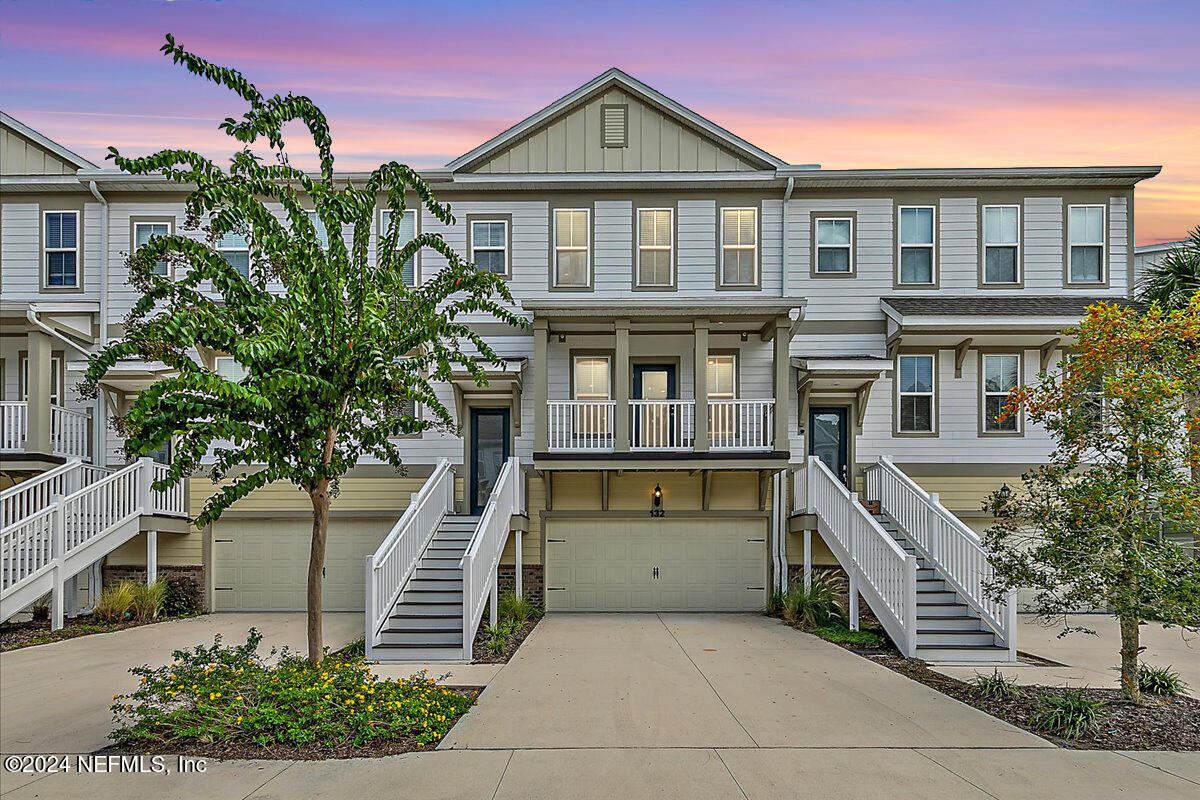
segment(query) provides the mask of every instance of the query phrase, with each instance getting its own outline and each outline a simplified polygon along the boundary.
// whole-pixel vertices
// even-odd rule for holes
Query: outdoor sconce
[[[567,338],[565,334],[558,334],[558,339],[559,343],[565,343]]]
[[[662,517],[665,513],[662,506],[663,492],[661,485],[656,483],[655,487],[652,494],[652,508],[650,514],[653,517]]]
[[[748,341],[748,336],[749,336],[747,332],[742,332],[740,335],[740,339],[743,343]]]

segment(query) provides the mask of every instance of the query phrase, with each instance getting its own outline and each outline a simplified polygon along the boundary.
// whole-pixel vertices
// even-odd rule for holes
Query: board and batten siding
[[[4,125],[0,125],[0,175],[69,175],[77,172],[78,167]]]

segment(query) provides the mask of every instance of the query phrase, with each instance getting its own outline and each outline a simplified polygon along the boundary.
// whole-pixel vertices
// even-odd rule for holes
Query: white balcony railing
[[[759,400],[709,400],[709,446],[711,450],[772,450],[774,430],[774,399]]]
[[[694,447],[694,400],[667,399],[663,400],[630,400],[631,426],[630,433],[631,437],[630,450],[691,451]]]
[[[27,403],[14,401],[2,401],[0,405],[0,451],[11,452],[23,450],[28,433],[28,410]]]
[[[72,458],[86,459],[90,457],[90,414],[53,405],[50,408],[50,447],[52,454]],[[29,434],[28,403],[24,401],[0,401],[0,452],[24,452]]]
[[[614,419],[615,403],[611,401],[549,401],[548,406],[548,446],[551,451],[570,452],[612,452],[614,445]]]

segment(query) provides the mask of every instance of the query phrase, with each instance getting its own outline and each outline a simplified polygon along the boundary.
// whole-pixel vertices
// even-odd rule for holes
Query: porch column
[[[709,414],[707,388],[707,361],[709,345],[709,320],[699,319],[694,321],[694,417],[695,422],[694,441],[694,451],[699,452],[707,452],[709,448],[708,419]]]
[[[26,379],[28,426],[25,448],[27,453],[35,453],[46,454],[51,452],[51,410],[50,406],[51,378],[51,343],[49,335],[39,330],[32,330],[27,333],[27,375]]]
[[[534,384],[534,423],[535,427],[534,452],[545,452],[548,448],[547,412],[548,394],[548,372],[549,368],[548,355],[548,320],[536,318],[533,322],[534,342],[534,367],[535,373]]]
[[[630,413],[629,409],[630,385],[630,363],[629,338],[630,322],[626,319],[615,320],[615,359],[614,368],[615,433],[614,448],[616,452],[628,452],[630,448]]]
[[[789,451],[788,425],[790,402],[790,341],[791,319],[786,316],[776,317],[774,333],[774,451],[785,452]]]

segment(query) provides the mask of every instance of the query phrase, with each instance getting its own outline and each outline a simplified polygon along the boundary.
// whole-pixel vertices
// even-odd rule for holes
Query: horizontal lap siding
[[[792,292],[808,299],[804,318],[811,320],[874,319],[880,317],[879,297],[892,293],[893,271],[893,205],[890,198],[812,198],[794,197],[789,204],[789,285]],[[814,212],[853,212],[857,214],[855,257],[856,275],[852,278],[810,278],[811,260],[812,214]]]

